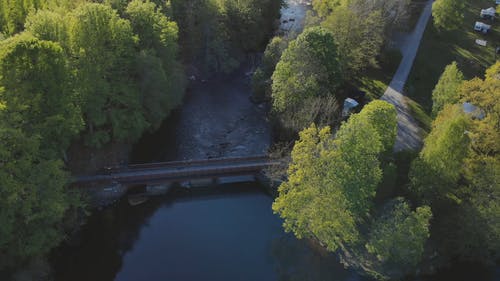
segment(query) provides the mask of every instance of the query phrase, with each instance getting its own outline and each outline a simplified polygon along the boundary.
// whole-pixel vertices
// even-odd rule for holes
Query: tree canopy
[[[69,176],[64,169],[64,163],[60,160],[65,154],[65,150],[82,127],[82,122],[75,94],[70,90],[67,63],[62,48],[56,43],[37,39],[27,34],[21,34],[0,42],[0,206],[0,222],[2,226],[0,232],[0,268],[13,265],[32,257],[43,255],[60,242],[64,235],[61,221],[67,215],[67,211],[76,204],[65,187]]]
[[[288,47],[283,53],[272,76],[272,87],[273,107],[276,111],[281,112],[292,109],[300,105],[301,101],[318,96],[335,96],[335,92],[342,83],[342,78],[338,54],[335,41],[330,33],[324,29],[319,27],[307,29],[288,45]]]
[[[381,138],[373,125],[373,119],[363,110],[341,126],[334,140],[329,127],[318,129],[313,125],[300,133],[300,137],[292,151],[292,162],[289,167],[288,180],[279,187],[280,194],[273,205],[273,209],[285,219],[285,228],[293,232],[299,237],[315,237],[331,250],[335,250],[342,244],[356,241],[358,237],[356,226],[360,222],[365,219],[371,207],[377,185],[381,179],[381,172],[378,156],[383,150]],[[395,118],[392,124],[395,129],[396,124]]]
[[[402,198],[397,198],[388,202],[381,214],[375,221],[370,231],[368,241],[365,246],[368,252],[376,257],[376,268],[377,274],[381,274],[380,278],[401,278],[407,273],[412,271],[420,262],[424,252],[424,246],[430,234],[429,227],[432,214],[430,207],[426,206],[419,207],[412,211],[408,203]]]
[[[438,30],[453,30],[459,27],[464,19],[464,15],[466,4],[466,0],[436,0],[433,4],[432,9],[432,13],[434,24]]]
[[[395,107],[383,101],[370,102],[359,114],[352,115],[333,136],[329,126],[319,130],[314,124],[300,132],[299,139],[294,145],[291,155],[292,159],[288,169],[288,178],[279,186],[279,195],[273,204],[273,210],[283,218],[285,230],[291,231],[299,238],[309,238],[314,239],[331,251],[340,251],[345,264],[362,269],[366,273],[381,279],[400,278],[415,268],[423,255],[423,249],[429,235],[429,222],[432,215],[429,206],[423,206],[412,211],[409,204],[402,199],[393,200],[386,204],[386,208],[372,222],[371,215],[373,211],[376,190],[382,178],[381,159],[382,153],[394,145],[397,121]],[[388,240],[389,235],[396,240]]]
[[[433,236],[439,246],[436,249],[440,255],[449,259],[456,258],[492,263],[497,259],[500,253],[500,214],[499,210],[500,178],[498,173],[500,166],[500,146],[498,140],[500,136],[499,123],[500,125],[500,81],[498,76],[499,62],[486,71],[485,80],[477,78],[463,82],[459,90],[459,100],[451,99],[438,114],[433,124],[432,130],[424,142],[424,147],[420,155],[413,163],[410,173],[411,189],[415,196],[431,204],[436,217],[433,223]],[[474,111],[464,111],[464,102],[476,107]],[[456,88],[454,84],[442,84],[446,91]]]
[[[435,117],[441,109],[442,110],[445,104],[452,104],[458,102],[460,98],[460,87],[464,81],[464,77],[461,71],[459,70],[456,62],[453,62],[445,68],[438,82],[433,91],[432,96],[433,104],[432,113]]]

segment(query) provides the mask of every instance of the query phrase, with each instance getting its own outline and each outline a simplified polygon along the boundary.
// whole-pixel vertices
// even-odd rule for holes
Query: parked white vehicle
[[[480,32],[487,34],[490,29],[491,29],[491,25],[488,25],[484,23],[480,22],[476,22],[474,26],[474,30]]]
[[[492,7],[491,7],[487,9],[482,9],[480,14],[481,18],[485,18],[492,19],[494,18],[496,13],[496,9]]]

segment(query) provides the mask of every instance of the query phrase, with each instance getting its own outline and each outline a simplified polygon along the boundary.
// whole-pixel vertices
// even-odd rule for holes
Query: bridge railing
[[[210,159],[188,160],[161,162],[152,163],[132,164],[125,166],[106,167],[101,170],[101,174],[107,174],[124,172],[128,171],[148,169],[176,167],[187,167],[197,165],[203,165],[223,163],[230,163],[246,161],[258,161],[271,160],[267,155],[258,155],[260,156],[240,157],[214,158]]]

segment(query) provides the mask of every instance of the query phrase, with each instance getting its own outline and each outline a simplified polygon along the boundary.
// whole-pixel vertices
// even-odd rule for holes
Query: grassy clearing
[[[406,94],[415,101],[420,106],[414,105],[411,107],[415,109],[416,117],[421,119],[425,123],[427,118],[422,115],[421,109],[428,113],[431,111],[432,104],[431,97],[432,91],[446,65],[456,60],[467,80],[476,76],[480,77],[484,74],[485,69],[495,62],[495,49],[500,43],[500,20],[493,22],[480,19],[480,10],[494,6],[493,0],[469,0],[467,4],[467,9],[463,23],[459,30],[446,32],[439,32],[435,29],[434,25],[430,22],[426,30],[413,68],[406,86]],[[473,26],[476,21],[482,21],[493,26],[490,33],[486,35],[473,31]],[[484,47],[475,44],[475,39],[483,39],[488,41],[488,45]]]
[[[397,69],[402,58],[402,56],[399,50],[389,50],[383,52],[380,57],[379,62],[379,66],[370,68],[365,71],[364,75],[360,77],[354,82],[354,86],[361,90],[366,92],[368,98],[372,100],[380,98],[383,95],[392,79],[393,76]]]
[[[409,98],[406,98],[407,103],[411,111],[412,116],[416,119],[419,124],[419,126],[423,129],[425,134],[429,132],[431,128],[432,120],[430,116],[424,109],[420,104]]]

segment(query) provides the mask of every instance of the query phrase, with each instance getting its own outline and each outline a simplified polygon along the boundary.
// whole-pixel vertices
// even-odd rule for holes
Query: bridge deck
[[[114,182],[124,184],[145,184],[193,179],[200,178],[206,178],[226,176],[245,175],[255,174],[268,167],[281,164],[277,161],[273,161],[263,155],[258,157],[234,158],[210,159],[206,160],[182,161],[131,165],[123,168],[119,167],[115,167],[106,170],[104,174],[81,176],[74,178],[73,184],[80,184],[100,182]]]

